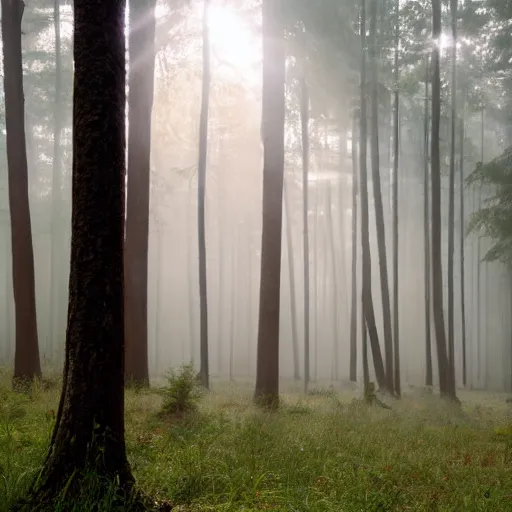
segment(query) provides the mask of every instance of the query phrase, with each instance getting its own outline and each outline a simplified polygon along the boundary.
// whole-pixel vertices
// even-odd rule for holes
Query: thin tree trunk
[[[188,227],[186,235],[187,243],[188,284],[188,320],[189,342],[189,350],[191,363],[194,363],[196,350],[196,332],[195,327],[196,323],[195,318],[196,304],[194,298],[196,291],[195,280],[196,274],[194,270],[194,251],[192,233],[193,233],[192,210],[192,198],[191,189],[190,187],[187,214],[187,221]]]
[[[237,257],[238,241],[239,237],[238,228],[235,228],[236,230],[232,237],[231,252],[231,293],[230,316],[230,334],[229,357],[229,378],[232,383],[234,380],[234,361],[235,339],[236,313],[236,298],[237,276],[238,265],[237,264]]]
[[[366,65],[366,0],[361,0],[361,56],[360,125],[360,180],[361,202],[361,231],[362,253],[362,292],[363,310],[373,356],[376,376],[379,387],[387,389],[386,378],[375,318],[372,295],[371,278],[371,262],[369,232],[369,217],[367,171],[367,130]]]
[[[429,59],[429,54],[426,55],[425,84],[424,121],[424,217],[423,221],[424,235],[424,277],[425,299],[425,337],[426,359],[426,386],[433,386],[432,348],[431,337],[431,302],[430,298],[431,290],[430,249],[430,210],[429,206],[430,202],[429,195],[430,182],[429,167],[429,90],[428,84],[430,78]]]
[[[264,144],[263,189],[263,211],[259,314],[256,384],[254,398],[257,403],[268,409],[276,409],[279,403],[279,340],[282,218],[282,207],[284,163],[285,91],[285,54],[284,31],[281,23],[282,15],[279,2],[271,0],[262,1],[263,63],[262,127]]]
[[[456,127],[456,67],[457,19],[457,0],[450,0],[452,37],[451,68],[451,115],[450,138],[449,188],[448,243],[448,264],[447,268],[448,290],[448,344],[449,374],[449,382],[451,393],[455,393],[455,359],[454,336],[454,253],[455,231],[455,159]]]
[[[1,0],[4,71],[3,76],[5,101],[6,143],[7,152],[9,209],[11,222],[12,271],[15,312],[15,352],[13,386],[41,377],[41,371],[38,342],[35,285],[34,258],[29,200],[27,153],[26,149],[22,59],[22,35],[21,26],[25,4],[20,0]]]
[[[440,50],[437,42],[441,36],[441,0],[433,0],[433,38],[434,42],[432,53],[433,76],[432,93],[432,128],[431,161],[432,203],[432,242],[433,310],[438,359],[440,391],[442,396],[452,398],[449,380],[449,372],[443,304],[442,254],[441,249],[441,177],[440,154],[440,125],[441,103],[440,56]]]
[[[356,117],[354,114],[352,129],[352,146],[351,150],[352,156],[352,250],[351,273],[351,304],[350,327],[350,380],[357,383],[357,313],[358,309],[357,278],[357,259],[358,255],[357,246],[358,204],[357,205],[358,189],[357,146],[355,137],[356,131]]]
[[[141,3],[135,0],[130,0],[129,58],[128,135],[128,170],[125,249],[125,334],[126,338],[125,371],[125,380],[139,386],[149,386],[148,351],[148,320],[147,315],[148,257],[150,183],[151,123],[152,112],[155,62],[155,51],[154,47],[156,22],[155,17],[156,0]]]
[[[460,180],[459,184],[460,188],[460,274],[461,272],[460,283],[461,311],[462,349],[462,370],[463,386],[467,387],[467,361],[466,338],[466,322],[465,299],[465,225],[464,192],[464,140],[465,136],[464,131],[464,119],[460,118]]]
[[[50,305],[49,333],[47,344],[47,351],[52,361],[57,338],[60,340],[61,332],[61,312],[64,306],[59,300],[62,277],[61,259],[62,243],[62,234],[63,227],[60,222],[62,209],[61,178],[62,153],[61,147],[62,118],[61,114],[62,104],[61,38],[60,33],[60,0],[54,0],[55,58],[55,92],[54,115],[54,131],[52,173],[52,193],[51,250]]]
[[[308,88],[305,79],[301,79],[301,125],[302,147],[303,183],[303,250],[304,272],[303,276],[304,284],[304,385],[304,391],[307,395],[310,378],[310,263],[308,215],[309,211],[309,101]]]
[[[293,255],[293,242],[289,195],[286,177],[284,180],[283,189],[285,213],[285,229],[287,241],[287,254],[289,278],[290,296],[290,309],[291,317],[292,343],[294,378],[294,380],[300,380],[299,359],[298,334],[297,321],[296,293],[295,284],[295,277]]]
[[[224,267],[225,261],[223,232],[224,218],[224,203],[223,184],[219,175],[218,180],[218,249],[218,297],[217,301],[218,305],[218,330],[217,335],[218,339],[217,344],[218,370],[219,376],[222,376],[223,368],[223,328],[224,306],[223,280],[224,276]]]
[[[387,260],[386,249],[384,216],[380,177],[378,120],[379,114],[378,89],[377,50],[377,0],[371,0],[370,33],[371,77],[372,92],[371,107],[371,146],[372,178],[375,208],[376,228],[379,263],[382,302],[384,331],[386,390],[393,395],[393,338],[391,322],[391,314]]]
[[[400,77],[399,60],[400,28],[400,1],[396,0],[396,14],[394,66],[395,70],[394,113],[393,111],[393,186],[392,193],[393,215],[393,339],[394,361],[394,394],[399,397],[401,393],[400,362],[399,337],[399,234],[398,214],[399,194],[398,182],[399,160],[399,81]]]

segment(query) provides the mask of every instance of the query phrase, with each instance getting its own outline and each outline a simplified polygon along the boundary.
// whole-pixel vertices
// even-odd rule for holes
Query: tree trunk
[[[441,177],[440,154],[440,125],[441,103],[440,56],[439,46],[435,43],[441,36],[441,0],[433,0],[433,37],[434,43],[432,53],[433,76],[432,93],[432,127],[431,160],[432,206],[432,241],[433,309],[438,359],[440,391],[442,396],[451,397],[448,360],[443,305],[442,255],[441,250]]]
[[[430,180],[429,171],[429,90],[428,86],[430,77],[429,58],[427,53],[426,60],[424,118],[424,220],[424,277],[425,299],[425,337],[426,359],[426,386],[433,386],[432,350],[431,337],[431,301],[430,238],[430,213],[429,184]]]
[[[375,211],[377,240],[382,300],[384,333],[386,390],[393,395],[393,339],[391,321],[391,314],[385,236],[385,231],[383,205],[381,188],[379,154],[378,113],[379,113],[378,92],[377,32],[377,0],[371,0],[370,33],[371,79],[372,90],[371,111],[371,151],[372,175]]]
[[[54,115],[54,131],[52,173],[51,232],[50,307],[49,333],[46,350],[47,356],[53,361],[56,342],[64,332],[61,331],[62,311],[64,304],[60,303],[62,280],[62,260],[63,244],[61,218],[62,205],[61,182],[61,172],[62,158],[61,143],[62,121],[61,111],[62,93],[61,48],[60,23],[60,0],[54,0],[55,58],[55,92]]]
[[[449,188],[449,209],[448,232],[448,264],[447,268],[448,288],[448,350],[449,372],[449,381],[450,391],[453,395],[455,391],[455,360],[454,337],[454,253],[455,231],[455,166],[456,122],[456,56],[457,52],[456,48],[457,38],[457,0],[450,0],[452,37],[453,41],[451,55],[451,115],[450,138]]]
[[[351,150],[352,156],[352,250],[351,273],[351,303],[350,326],[350,380],[357,383],[357,313],[358,309],[357,305],[358,301],[357,286],[357,244],[358,206],[357,202],[358,190],[358,186],[357,149],[355,137],[356,129],[356,115],[353,116],[352,137],[352,146]]]
[[[308,221],[309,205],[309,97],[307,84],[304,78],[301,79],[301,96],[300,100],[301,110],[302,161],[303,171],[303,232],[304,288],[304,391],[307,395],[310,378],[310,262],[309,239],[309,225]]]
[[[41,373],[38,340],[36,306],[34,260],[28,186],[28,169],[25,134],[25,118],[22,61],[21,24],[25,5],[22,0],[1,0],[2,25],[6,135],[8,174],[8,190],[11,225],[12,260],[12,271],[15,308],[15,354],[13,383],[15,387],[22,383],[27,383],[33,379],[41,377]]]
[[[361,73],[360,96],[360,180],[361,202],[361,232],[362,254],[362,297],[364,317],[369,336],[374,361],[376,377],[379,387],[387,389],[386,378],[375,318],[373,303],[371,281],[371,261],[369,231],[369,216],[367,170],[367,132],[366,77],[366,0],[361,0],[362,4],[361,9]]]
[[[291,328],[292,336],[293,368],[295,380],[300,380],[298,339],[296,298],[295,277],[293,255],[293,239],[288,186],[285,177],[283,185],[283,189],[285,216],[285,227],[287,243],[287,254],[289,278],[290,298]]]
[[[463,387],[467,387],[467,361],[466,338],[466,322],[465,299],[465,225],[464,190],[464,140],[465,136],[464,131],[464,119],[460,118],[460,180],[459,184],[460,188],[460,247],[460,271],[461,275],[460,280],[461,312],[461,316],[462,370]]]
[[[147,299],[148,277],[148,243],[149,221],[150,184],[151,123],[153,100],[155,57],[154,43],[155,39],[155,12],[156,0],[147,0],[143,2],[130,0],[129,59],[128,132],[128,169],[125,252],[125,345],[125,381],[136,386],[149,386],[148,349],[148,316]]]
[[[396,0],[394,68],[395,76],[394,106],[393,119],[393,184],[392,193],[393,215],[393,336],[394,370],[394,394],[399,397],[401,393],[400,362],[399,337],[399,238],[398,208],[399,200],[398,195],[399,191],[398,186],[399,156],[399,98],[400,100],[399,85],[400,74],[399,63],[400,25],[400,5],[399,0]]]
[[[204,0],[203,25],[203,64],[202,97],[200,117],[199,138],[198,183],[198,239],[199,261],[199,285],[200,307],[200,376],[201,384],[205,389],[209,389],[208,324],[207,293],[206,243],[205,226],[205,195],[208,137],[209,98],[210,94],[210,48],[208,18],[209,0]]]
[[[44,466],[33,487],[30,503],[23,509],[62,509],[61,494],[66,493],[66,510],[71,502],[75,508],[85,496],[89,479],[93,478],[98,501],[106,498],[113,485],[118,486],[120,503],[112,504],[114,508],[125,508],[133,487],[133,478],[125,452],[124,429],[124,364],[123,259],[125,164],[125,50],[124,22],[125,2],[106,0],[99,2],[75,0],[73,144],[72,230],[68,320],[63,386],[55,425]]]
[[[231,251],[231,288],[230,321],[230,334],[229,357],[229,378],[232,383],[234,380],[234,362],[236,315],[236,304],[237,274],[238,268],[237,261],[237,257],[239,234],[239,227],[236,227],[232,236]]]
[[[269,0],[262,1],[263,63],[262,121],[264,158],[263,173],[263,209],[260,288],[256,386],[254,400],[265,408],[276,409],[279,403],[279,336],[282,219],[282,206],[284,162],[285,90],[285,49],[283,28],[281,22],[280,2]]]

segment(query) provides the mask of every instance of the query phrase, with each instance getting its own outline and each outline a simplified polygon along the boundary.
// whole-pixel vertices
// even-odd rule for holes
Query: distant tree
[[[125,256],[125,345],[125,382],[140,386],[149,386],[148,351],[148,313],[147,298],[150,177],[151,131],[155,61],[155,10],[156,0],[131,0],[129,15],[129,69],[128,82],[129,86],[128,105],[128,169]]]
[[[198,180],[198,237],[199,259],[199,284],[200,306],[200,378],[202,386],[208,390],[209,387],[208,320],[206,249],[205,216],[206,175],[208,144],[208,128],[210,85],[210,48],[208,18],[209,0],[204,0],[203,23],[202,33],[203,37],[203,69],[201,110],[200,114],[199,137]]]
[[[125,2],[116,0],[74,0],[74,63],[72,231],[68,321],[63,386],[56,420],[47,457],[34,483],[27,503],[20,503],[19,510],[76,510],[82,495],[88,491],[87,479],[94,479],[96,500],[101,501],[116,485],[118,493],[115,508],[134,510],[128,505],[134,482],[125,451],[124,428],[124,363],[123,275],[124,198],[125,180]],[[67,508],[59,501],[64,493],[68,501]]]
[[[256,402],[266,408],[275,409],[279,404],[279,336],[282,219],[282,208],[284,165],[285,83],[285,48],[280,3],[273,0],[262,0],[263,69],[262,126],[264,160],[263,169],[263,215],[261,257],[260,292],[256,383],[254,398]]]
[[[9,205],[11,224],[13,286],[15,306],[15,331],[16,335],[13,383],[16,387],[19,383],[41,377],[36,311],[34,259],[29,201],[27,153],[26,149],[22,54],[22,33],[21,26],[25,5],[22,0],[1,0],[1,17],[3,48],[4,70],[3,77],[5,98],[6,144],[7,152]]]

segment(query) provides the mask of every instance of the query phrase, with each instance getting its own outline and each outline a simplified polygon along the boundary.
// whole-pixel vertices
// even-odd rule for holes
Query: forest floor
[[[182,420],[164,421],[158,415],[163,398],[153,390],[140,392],[128,391],[126,399],[126,429],[128,454],[139,485],[145,493],[174,504],[174,511],[255,511],[259,510],[332,512],[411,511],[512,511],[512,433],[507,439],[500,430],[512,426],[512,404],[505,404],[505,396],[461,391],[462,411],[453,410],[433,395],[421,391],[411,392],[392,404],[392,410],[366,406],[354,398],[354,391],[317,391],[306,397],[294,392],[282,394],[282,407],[278,413],[268,414],[255,410],[251,404],[251,388],[246,385],[235,386],[221,385],[219,391],[203,397],[199,412]],[[0,512],[4,511],[26,491],[46,453],[58,400],[58,390],[35,390],[31,397],[12,393],[5,372],[0,378]]]

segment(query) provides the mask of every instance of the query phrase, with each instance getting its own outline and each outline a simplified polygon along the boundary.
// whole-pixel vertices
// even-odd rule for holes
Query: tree
[[[48,453],[41,472],[34,483],[27,503],[19,504],[22,510],[67,510],[59,500],[63,492],[73,507],[87,489],[87,479],[95,478],[95,500],[100,503],[115,486],[119,492],[117,508],[124,509],[132,492],[134,481],[125,452],[124,429],[124,356],[123,257],[125,157],[125,2],[116,0],[74,0],[74,74],[72,230],[68,320],[63,384],[57,416]]]
[[[460,168],[460,179],[459,183],[460,193],[460,277],[461,322],[461,333],[462,355],[462,376],[463,386],[466,387],[467,383],[467,359],[466,336],[466,317],[465,294],[465,250],[464,246],[465,240],[465,219],[464,196],[464,141],[465,137],[464,120],[463,116],[460,120],[459,134],[460,138],[460,158],[459,162]]]
[[[433,18],[432,30],[433,36],[432,65],[433,69],[432,84],[432,127],[431,150],[431,175],[432,197],[432,290],[434,323],[438,358],[440,391],[442,396],[450,398],[454,397],[455,390],[450,388],[449,368],[447,354],[446,337],[443,306],[443,288],[441,250],[441,177],[440,154],[440,125],[441,103],[440,56],[440,50],[439,43],[441,35],[441,0],[433,0],[432,4]]]
[[[36,311],[34,259],[28,185],[28,169],[25,132],[25,119],[22,60],[22,35],[21,24],[25,5],[22,0],[1,0],[2,16],[2,33],[3,43],[6,140],[8,171],[8,188],[11,225],[13,288],[15,305],[15,331],[16,335],[13,384],[16,386],[22,382],[41,377]]]
[[[155,12],[156,0],[130,1],[129,37],[128,154],[128,169],[125,255],[125,344],[125,380],[138,386],[149,386],[147,316],[148,244],[149,221],[150,181],[151,124],[153,100],[155,58]]]
[[[374,363],[376,377],[379,387],[387,389],[386,378],[375,318],[373,303],[371,281],[371,261],[369,231],[369,218],[367,168],[367,109],[366,86],[366,0],[361,0],[360,30],[361,38],[361,64],[360,87],[360,173],[361,213],[362,273],[362,301],[363,313],[366,325],[363,329],[363,358],[365,357],[366,343],[366,328],[369,337]]]
[[[203,23],[203,64],[202,95],[200,116],[199,137],[198,182],[198,237],[199,259],[199,280],[200,314],[200,378],[202,386],[207,389],[209,388],[208,329],[207,277],[206,264],[205,206],[206,174],[208,143],[208,127],[210,84],[210,51],[208,19],[209,0],[204,0]]]
[[[284,174],[285,76],[285,52],[284,37],[280,7],[281,2],[273,0],[262,0],[263,62],[262,128],[264,157],[263,170],[263,213],[258,336],[256,385],[254,397],[256,402],[267,408],[274,409],[278,407],[279,401],[279,334],[282,216],[283,178]]]
[[[379,90],[377,52],[377,0],[371,0],[370,27],[371,92],[371,154],[372,172],[378,252],[382,300],[384,333],[386,390],[393,395],[393,339],[391,321],[391,314],[386,250],[384,217],[380,175],[379,150]]]

